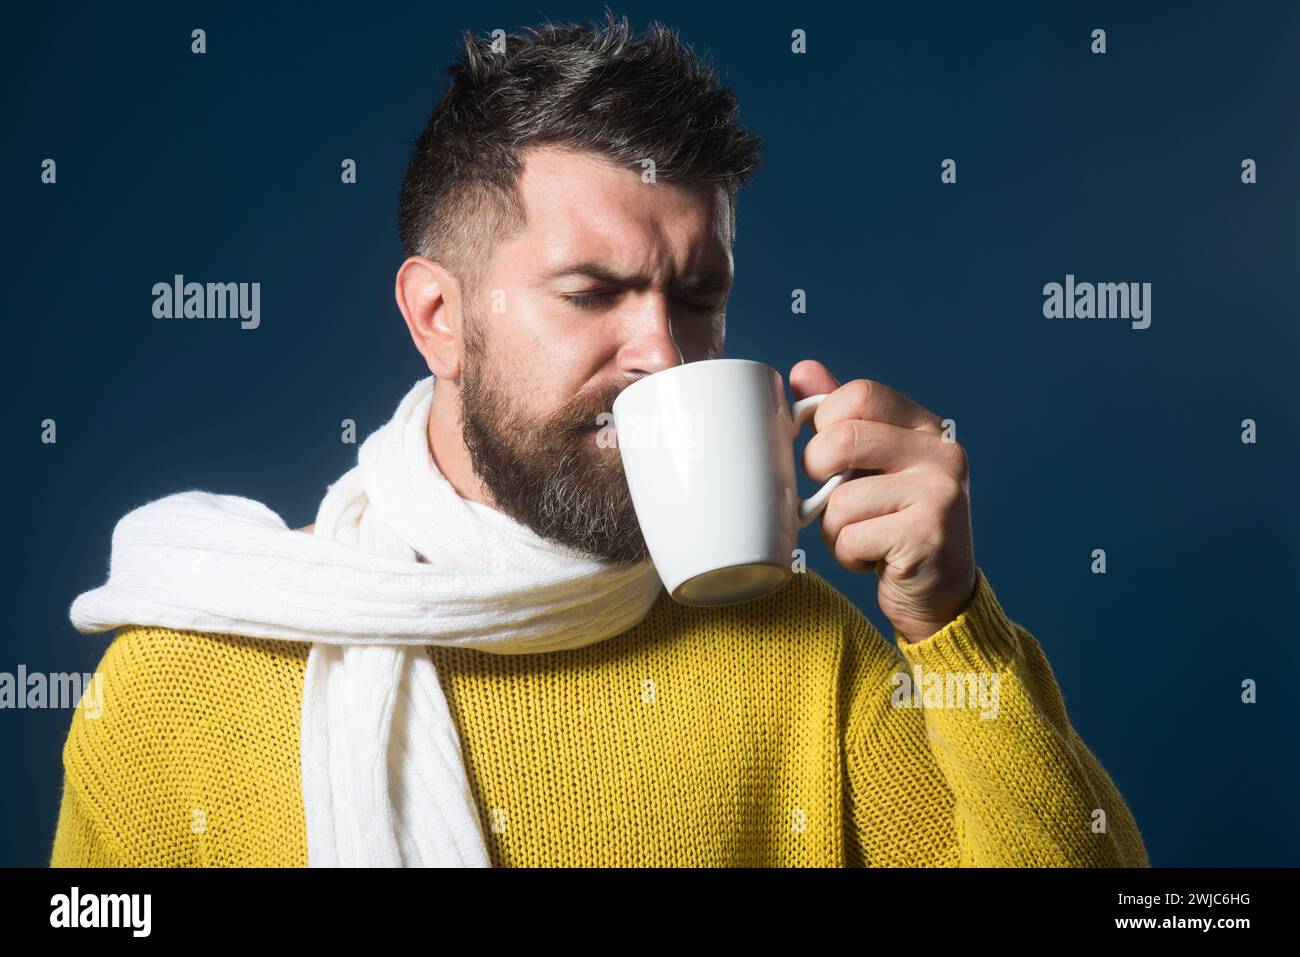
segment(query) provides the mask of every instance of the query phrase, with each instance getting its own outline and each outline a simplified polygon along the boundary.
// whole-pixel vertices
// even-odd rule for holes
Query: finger
[[[831,546],[831,550],[837,562],[849,570],[854,572],[877,571],[880,563],[888,564],[890,557],[896,553],[900,543],[906,540],[911,523],[910,508],[905,508],[898,511],[849,525],[841,529]]]
[[[932,412],[888,386],[870,379],[855,379],[835,390],[822,403],[814,415],[814,425],[820,432],[839,420],[856,418],[888,423],[896,426],[939,434],[942,430],[942,420]]]
[[[834,423],[825,431],[818,431],[805,446],[802,460],[806,474],[814,481],[824,481],[841,471],[851,468],[891,472],[928,462],[945,463],[954,443],[947,443],[937,434],[874,421],[847,419]]]
[[[805,359],[794,365],[790,372],[788,381],[796,400],[819,394],[832,393],[840,387],[840,383],[825,365],[814,359]]]
[[[898,511],[924,499],[933,481],[914,469],[901,472],[887,473],[852,479],[841,484],[830,496],[821,519],[821,534],[829,550],[842,529],[852,524]]]

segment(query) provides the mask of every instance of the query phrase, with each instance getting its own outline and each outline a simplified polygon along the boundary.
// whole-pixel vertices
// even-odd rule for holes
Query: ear
[[[457,380],[460,374],[462,317],[460,289],[457,280],[437,262],[423,257],[410,257],[404,261],[397,273],[395,284],[395,298],[416,348],[424,358],[429,369],[438,379]]]

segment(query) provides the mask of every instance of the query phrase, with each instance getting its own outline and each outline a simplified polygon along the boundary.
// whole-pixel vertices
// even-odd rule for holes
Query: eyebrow
[[[543,275],[542,282],[548,282],[556,279],[580,276],[611,285],[628,286],[642,285],[649,281],[647,277],[634,273],[624,273],[605,263],[590,260],[566,264]],[[669,284],[671,291],[695,295],[723,292],[727,285],[727,277],[724,271],[708,270],[698,276],[687,279],[674,279]]]

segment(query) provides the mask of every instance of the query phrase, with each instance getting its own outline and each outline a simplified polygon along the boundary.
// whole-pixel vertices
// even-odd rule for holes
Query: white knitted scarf
[[[108,581],[76,598],[70,609],[72,624],[84,634],[135,624],[214,633],[309,642],[301,715],[301,761],[309,866],[491,866],[478,814],[467,779],[458,733],[425,645],[465,646],[493,653],[533,653],[580,647],[620,634],[642,621],[661,593],[662,585],[652,563],[613,564],[553,543],[493,508],[462,498],[439,471],[428,449],[427,430],[435,377],[429,376],[410,389],[391,420],[365,439],[356,465],[330,486],[318,509],[313,536],[294,531],[269,507],[248,498],[191,490],[165,496],[127,513],[114,528]]]

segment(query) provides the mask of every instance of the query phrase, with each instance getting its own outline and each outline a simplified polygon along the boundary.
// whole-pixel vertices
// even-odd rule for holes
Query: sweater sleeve
[[[188,672],[180,667],[182,652],[175,642],[158,641],[156,628],[124,627],[117,631],[94,668],[102,686],[102,700],[96,713],[85,714],[79,706],[74,712],[62,752],[64,788],[51,854],[51,866],[104,867],[150,867],[183,866],[197,863],[184,798],[171,769],[192,760],[190,721],[194,708],[189,690],[203,674],[202,662],[195,662]]]
[[[93,821],[88,804],[68,779],[65,772],[60,808],[49,863],[50,868],[73,867],[124,867],[127,863],[124,856],[114,843],[103,835]]]
[[[856,669],[844,742],[846,770],[846,861],[848,866],[1105,867],[1148,867],[1151,863],[1133,816],[1112,780],[1070,724],[1058,684],[1037,640],[1006,617],[981,569],[976,590],[967,608],[939,632],[913,645],[895,630],[892,647],[850,602],[850,632],[856,645],[872,640],[885,651]]]

